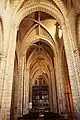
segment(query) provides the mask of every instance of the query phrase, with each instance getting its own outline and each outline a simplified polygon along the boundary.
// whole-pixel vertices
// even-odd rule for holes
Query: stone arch
[[[25,17],[33,12],[37,11],[41,11],[47,13],[56,18],[56,19],[60,24],[62,28],[63,29],[64,29],[64,25],[66,30],[65,21],[66,17],[65,19],[63,15],[58,9],[55,8],[54,10],[53,7],[49,8],[48,4],[44,3],[45,4],[33,4],[33,7],[30,3],[30,5],[28,5],[28,8],[26,4],[25,7],[21,9],[17,14],[16,12],[16,18],[15,19],[16,23],[15,21],[16,26],[19,26],[20,23],[24,18]]]
[[[57,41],[54,41],[53,37],[52,36],[47,28],[44,24],[40,23],[36,20],[29,18],[27,18],[27,19],[36,23],[38,25],[33,25],[33,27],[31,27],[26,35],[24,36],[23,41],[29,36],[34,29],[36,29],[36,28],[39,24],[41,27],[42,28],[45,30],[50,37],[55,43]],[[24,20],[24,19],[23,18],[23,20]]]
[[[26,54],[27,54],[29,47],[35,43],[41,41],[44,42],[45,44],[48,44],[51,49],[53,51],[54,56],[56,56],[58,53],[57,53],[57,50],[54,51],[53,47],[54,48],[54,45],[52,45],[47,39],[43,38],[41,40],[35,37],[35,39],[33,39],[33,41],[28,46],[26,50]],[[28,58],[26,59],[27,68],[29,70],[29,67],[31,63],[30,63],[30,60],[32,63],[33,59],[35,59],[35,58],[32,58],[33,55],[33,53],[30,54],[30,56],[28,56]],[[43,53],[46,54],[46,58],[49,59],[46,62],[48,64],[49,61],[49,64],[52,64],[52,61],[49,55],[48,55],[48,53]],[[54,67],[52,65],[50,70]],[[43,49],[43,51],[45,50]],[[56,49],[56,48],[55,49]],[[34,51],[33,52],[34,52]],[[35,61],[36,62],[36,61]]]
[[[41,39],[43,40],[37,39],[36,38],[32,41],[34,42],[31,42],[31,43],[26,50],[26,54],[27,54],[29,47],[32,45],[36,42],[42,41],[43,42],[49,45],[49,48],[50,46],[52,50],[55,55],[56,55],[57,52],[54,52],[57,50],[54,51],[53,47],[54,47],[49,41],[44,38]],[[32,58],[33,54],[32,52],[31,55],[26,59],[27,61],[26,65],[27,63],[27,68],[28,70],[31,63],[29,62],[32,61],[30,62],[34,61],[32,60],[36,58]],[[51,65],[52,63],[50,56],[46,53],[43,54],[46,54],[46,58],[49,59],[45,62],[48,64],[48,61]],[[52,70],[52,65],[51,68]],[[44,49],[43,50],[44,52]],[[34,51],[33,50],[33,52],[34,52]],[[36,61],[35,60],[35,62],[36,62]]]
[[[35,3],[32,5],[33,4],[29,4],[27,7],[27,4],[25,5],[26,6],[21,9],[19,9],[21,10],[17,12],[15,17],[15,21],[14,21],[17,27],[18,27],[20,23],[24,18],[26,16],[32,13],[33,12],[37,11],[41,11],[49,14],[57,20],[60,24],[62,28],[63,33],[65,34],[65,30],[67,32],[67,27],[69,26],[67,16],[66,18],[66,14],[67,13],[63,14],[56,8],[55,8],[54,4],[53,6],[50,7],[52,8],[49,7],[47,3],[39,4]],[[71,37],[71,34],[69,38],[69,33],[70,29],[68,29],[67,37],[65,41],[66,41],[70,41],[66,43],[68,44],[70,43],[71,46],[71,41],[68,40],[71,39],[72,35]],[[60,3],[62,6],[64,8],[61,2],[60,0]],[[66,42],[63,43],[65,44]],[[64,11],[66,11],[65,9]]]
[[[28,47],[26,50],[26,54],[28,51],[30,49],[28,48],[36,42],[39,42],[40,41],[45,43],[49,45],[49,46],[52,50],[55,56],[56,53],[54,51],[53,47],[54,47],[49,41],[44,38],[41,39],[43,40],[37,39],[36,38],[32,41],[34,42],[31,42],[30,46],[29,46]],[[31,58],[32,60],[32,54],[34,53],[31,53],[29,60],[27,57],[28,61],[30,61]],[[49,60],[51,61],[51,60],[48,54],[46,53]],[[44,49],[43,50],[44,52]],[[34,52],[34,51],[33,50],[33,52]]]
[[[29,47],[31,45],[36,42],[40,41],[40,39],[41,39],[47,43],[49,44],[47,45],[50,45],[53,50],[55,55],[56,55],[57,51],[57,50],[56,46],[52,44],[50,40],[44,37],[43,39],[43,37],[35,36],[31,41],[31,42],[26,44],[24,53],[24,55],[26,51]],[[54,49],[55,49],[55,50],[54,51]]]
[[[18,18],[19,17],[19,19],[16,17],[16,22],[15,23],[16,23],[16,26],[18,26],[23,18],[24,19],[24,17],[33,12],[35,12],[35,11],[41,11],[47,13],[54,17],[55,16],[56,20],[62,25],[64,25],[64,18],[63,15],[60,13],[60,11],[58,11],[56,8],[54,10],[53,7],[52,8],[49,8],[48,4],[47,6],[45,4],[43,5],[41,4],[41,5],[37,5],[37,4],[32,7],[32,6],[30,7],[30,6],[28,6],[29,8],[26,7],[25,10],[23,10],[23,13],[20,12],[19,10],[20,13],[17,13]],[[36,38],[35,37],[33,41],[35,41],[35,42],[38,41],[38,39],[42,39],[36,36]],[[57,51],[55,51],[55,55],[57,53]],[[47,39],[44,38],[44,40],[46,40],[47,41]],[[52,48],[54,48],[53,44],[52,45],[53,47]],[[35,39],[37,40],[35,41]],[[50,41],[49,42],[51,44]],[[27,44],[27,45],[30,46]],[[63,95],[63,96],[65,96]],[[21,13],[21,14],[20,13]],[[18,15],[19,15],[19,16]],[[64,94],[64,93],[63,93]],[[64,111],[64,110],[63,111]]]
[[[61,24],[65,23],[64,22],[64,17],[60,11],[55,7],[54,6],[48,7],[50,6],[46,3],[40,4],[35,3],[37,4],[33,4],[33,7],[31,3],[28,7],[27,9],[27,6],[26,6],[17,13],[16,14],[16,18],[15,19],[16,23],[15,21],[16,26],[19,26],[20,23],[24,18],[25,17],[30,14],[37,11],[41,11],[51,15],[53,17]]]
[[[50,0],[46,0],[46,3],[47,1],[49,5],[50,3],[50,2],[59,9],[60,9],[60,10],[65,17],[67,15],[67,11],[65,10],[67,10],[62,0],[55,0],[57,1],[53,0],[48,1]],[[39,1],[35,0],[37,1],[33,0],[32,2],[32,0],[28,1],[24,2],[26,1],[19,2],[19,0],[17,1],[18,2],[14,1],[15,5],[17,5],[17,9],[16,7],[14,8],[15,12],[17,12],[22,8],[27,5],[33,2],[33,4],[37,3],[38,4],[41,2]],[[45,2],[45,1],[44,0],[44,2]],[[11,3],[12,5],[12,2]],[[13,5],[14,7],[14,4]]]
[[[55,91],[55,85],[52,90],[52,87],[51,87],[52,85],[51,85],[51,82],[54,79],[55,82],[55,80],[54,77],[51,77],[51,75],[50,75],[51,73],[49,73],[53,71],[52,62],[51,61],[49,62],[50,59],[46,61],[46,63],[45,63],[45,60],[44,63],[42,61],[41,64],[43,65],[40,68],[39,67],[37,68],[37,67],[35,67],[34,65],[35,69],[33,68],[34,69],[34,72],[30,75],[30,78],[28,77],[28,79],[27,80],[30,81],[27,83],[32,82],[31,80],[33,80],[34,82],[35,78],[37,78],[37,76],[40,74],[41,75],[44,71],[46,74],[48,74],[48,77],[49,77],[49,81],[48,81],[50,86],[49,87],[49,92],[51,96],[51,91]],[[27,68],[26,69],[29,70],[30,69],[29,66],[30,66],[30,59],[32,60],[33,58],[32,58],[32,55],[31,56],[29,56],[30,58],[27,58],[27,62],[26,63],[27,64]],[[50,47],[52,47],[51,44],[49,43],[50,42],[44,39],[42,40],[48,44],[49,44]],[[51,99],[50,101],[51,111],[53,108],[52,108],[52,104],[54,104],[52,103],[52,98],[48,98]],[[34,42],[33,43],[31,43],[31,45],[34,44],[35,42],[41,41],[38,38],[37,41],[36,41],[36,39],[35,40],[33,40]],[[31,95],[31,83],[30,83],[30,86],[29,87],[30,87],[29,90],[30,90],[30,96],[33,96]],[[33,60],[34,62],[31,63],[34,64],[35,61]],[[30,102],[31,102],[31,97],[30,97]],[[56,99],[56,95],[55,95],[55,99]],[[35,74],[35,77],[33,77],[34,75]],[[36,62],[36,64],[38,63]],[[48,64],[50,65],[48,66]],[[51,67],[49,68],[49,66]],[[31,68],[31,70],[33,69]],[[40,71],[41,71],[41,74]],[[55,102],[56,105],[56,102]],[[45,70],[45,69],[47,69]],[[29,73],[29,71],[28,72]],[[36,72],[36,74],[35,73]],[[36,75],[36,74],[38,74]],[[29,46],[28,46],[29,47]],[[53,49],[52,49],[53,50]],[[48,56],[47,57],[48,57]],[[44,67],[43,67],[44,66]],[[55,100],[54,100],[55,101]],[[54,106],[54,105],[53,106]]]
[[[43,11],[43,12],[46,12],[46,10],[48,10],[48,14],[52,15],[52,16],[55,16],[55,18],[58,20],[59,23],[61,24],[63,30],[64,28],[65,38],[67,39],[65,40],[66,42],[65,43],[66,48],[69,48],[67,46],[69,43],[70,42],[70,45],[69,46],[70,47],[70,46],[73,47],[71,46],[71,41],[68,41],[68,39],[70,39],[71,38],[71,35],[69,33],[70,32],[70,28],[69,28],[69,31],[67,30],[67,27],[68,27],[68,21],[65,21],[66,20],[66,17],[63,16],[59,11],[60,11],[54,10],[52,8],[48,8],[48,6],[46,7],[47,6],[39,5],[39,6],[36,4],[33,5],[33,7],[31,6],[31,7],[30,6],[26,7],[26,9],[25,10],[23,10],[23,13],[20,14],[20,11],[17,14],[16,16],[17,16],[15,20],[17,20],[17,22],[14,23],[16,24],[17,27],[20,24],[21,21],[24,17],[33,12],[35,12],[35,11]],[[70,48],[70,51],[72,48]],[[67,22],[66,24],[64,23]],[[17,17],[19,17],[19,19]],[[66,33],[67,31],[68,33]],[[72,61],[74,61],[71,59]],[[69,35],[70,35],[70,38]],[[54,14],[54,13],[56,13]],[[60,15],[58,16],[58,15]],[[66,34],[68,34],[66,35]],[[68,50],[67,51],[68,52]],[[29,7],[29,8],[28,8]],[[20,14],[20,15],[19,15]],[[67,26],[66,25],[67,25]],[[68,36],[67,36],[68,35]],[[72,40],[72,39],[71,40]]]

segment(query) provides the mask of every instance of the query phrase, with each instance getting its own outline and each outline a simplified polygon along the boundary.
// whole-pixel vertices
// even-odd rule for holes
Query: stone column
[[[4,49],[3,45],[4,41],[3,36],[3,24],[1,18],[0,19],[0,109],[1,109],[2,96],[3,90],[3,86],[4,82],[3,78],[4,74],[5,60]],[[1,111],[2,110],[0,110],[0,111]]]
[[[66,106],[65,94],[65,90],[64,79],[62,69],[62,63],[60,55],[60,53],[58,53],[58,56],[57,54],[55,61],[56,61],[55,65],[56,63],[55,67],[56,75],[56,79],[57,91],[58,105],[58,112],[61,113],[65,113],[66,109],[65,104]]]
[[[11,108],[11,113],[10,117],[11,115],[11,120],[16,120],[18,115],[18,98],[19,100],[18,95],[18,91],[19,93],[18,87],[19,83],[18,74],[18,63],[17,65],[18,61],[15,60],[15,61],[14,65],[15,63],[14,67],[13,80],[12,94]]]
[[[65,93],[66,93],[66,87],[65,80],[66,82],[65,73],[66,75],[64,65],[65,60],[64,62],[63,58],[63,54],[64,53],[60,52],[60,56],[61,64],[61,73],[63,81],[62,80],[63,88],[63,103],[64,113],[68,112],[67,111],[66,103],[67,104]],[[66,65],[66,67],[67,67],[67,66]],[[68,76],[67,75],[67,77],[68,77]]]
[[[28,108],[29,106],[29,68],[28,70],[27,66],[25,61],[24,74],[24,105],[23,114],[27,114],[29,110]]]
[[[76,118],[78,120],[80,119],[80,110],[79,112],[80,108],[80,95],[79,88],[80,86],[79,83],[80,85],[79,78],[80,80],[79,75],[80,73],[78,68],[80,68],[79,66],[80,62],[79,58],[78,53],[77,53],[75,57],[74,50],[74,46],[76,49],[76,45],[74,44],[75,40],[74,42],[70,28],[70,27],[67,22],[65,27],[65,24],[62,25],[63,35],[64,44],[66,55],[68,66],[70,81],[72,94],[74,107]],[[79,51],[75,51],[77,52],[78,52]]]
[[[49,98],[50,110],[52,113],[53,109],[53,93],[52,86],[52,82],[51,75],[48,81],[49,87]]]
[[[1,109],[2,99],[3,93],[4,81],[4,74],[5,62],[5,58],[4,54],[1,53],[0,58],[0,117],[1,115]]]
[[[76,15],[74,10],[71,10],[69,17],[68,15],[69,22],[67,23],[69,23],[68,27],[69,33],[70,44],[72,52],[73,62],[75,71],[77,86],[78,84],[79,96],[80,98],[80,84],[79,86],[80,82],[80,55],[79,48],[80,46],[78,46],[77,38],[76,31],[76,24],[75,26],[76,20]],[[79,14],[78,19],[78,27],[80,30],[79,26],[80,28],[80,20],[79,22],[80,18],[79,16],[80,16]],[[78,32],[78,40],[80,45],[80,39],[79,41],[80,37],[80,35]]]
[[[2,102],[1,109],[1,114],[2,120],[5,120],[3,119],[8,120],[10,119],[10,113],[11,99],[12,90],[13,76],[14,61],[15,54],[16,40],[17,29],[14,24],[11,28],[9,36],[10,36],[10,39],[7,40],[9,40],[9,44],[7,53],[7,57],[5,69],[4,83],[3,90]]]
[[[51,77],[52,89],[52,97],[53,95],[52,99],[53,107],[53,112],[58,112],[57,109],[57,100],[58,102],[57,97],[57,92],[56,85],[55,74],[54,76],[55,72],[54,74],[54,69],[51,69]]]
[[[24,57],[20,55],[19,54],[18,63],[18,94],[17,98],[18,96],[17,102],[18,112],[18,116],[22,116],[23,112],[23,77],[24,63]]]

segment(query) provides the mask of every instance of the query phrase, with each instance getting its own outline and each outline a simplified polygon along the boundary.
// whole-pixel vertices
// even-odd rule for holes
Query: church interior
[[[0,120],[80,120],[80,1],[78,0],[1,0],[0,3]]]

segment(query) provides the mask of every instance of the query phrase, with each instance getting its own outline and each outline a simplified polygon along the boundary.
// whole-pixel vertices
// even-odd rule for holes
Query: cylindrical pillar
[[[10,35],[9,43],[8,52],[7,50],[8,54],[7,52],[7,57],[5,69],[5,74],[4,81],[3,92],[2,101],[1,110],[2,120],[5,120],[3,119],[8,120],[10,119],[10,114],[11,100],[12,90],[13,76],[14,61],[15,54],[16,40],[17,28],[15,26],[11,28],[11,31],[9,35]]]

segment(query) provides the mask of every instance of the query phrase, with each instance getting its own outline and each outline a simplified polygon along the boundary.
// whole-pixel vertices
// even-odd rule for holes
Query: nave
[[[32,13],[24,18],[20,24],[19,29],[17,34],[17,38],[16,42],[17,42],[15,53],[14,69],[13,82],[12,98],[11,105],[11,120],[16,120],[17,117],[27,115],[28,117],[30,116],[34,116],[30,114],[35,114],[35,111],[37,111],[38,117],[42,113],[45,118],[45,119],[52,116],[52,120],[56,114],[60,117],[62,117],[59,115],[65,114],[63,115],[69,114],[73,117],[73,103],[71,91],[69,76],[65,50],[63,40],[63,36],[62,29],[60,25],[57,20],[50,15],[44,12],[39,11],[35,11],[37,12]],[[22,39],[23,37],[26,32],[26,36]],[[20,39],[21,39],[23,40],[21,42]],[[29,111],[33,111],[32,113]],[[45,112],[48,111],[48,113]]]
[[[37,115],[37,119],[53,119],[56,115],[60,117],[65,116],[74,120],[80,120],[80,0],[0,0],[0,120],[16,120],[22,117],[26,119],[31,119],[33,120],[33,116]],[[58,117],[54,119],[59,119]]]

